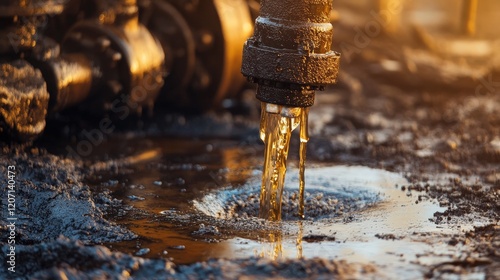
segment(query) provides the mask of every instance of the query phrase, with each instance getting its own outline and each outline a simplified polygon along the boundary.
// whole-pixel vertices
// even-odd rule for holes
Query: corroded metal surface
[[[66,0],[34,0],[30,1],[8,0],[0,3],[0,54],[2,60],[0,66],[0,135],[6,135],[13,139],[28,141],[33,139],[44,131],[49,98],[45,81],[41,72],[28,62],[36,57],[48,57],[58,54],[59,49],[49,44],[41,44],[40,30],[44,29],[49,15],[53,15],[62,12]]]
[[[86,101],[93,95],[96,102],[90,107],[103,109],[112,107],[115,100],[126,103],[131,111],[140,112],[144,106],[151,108],[163,84],[163,70],[164,53],[160,45],[147,29],[138,22],[138,8],[135,1],[126,0],[106,1],[97,3],[86,19],[80,20],[70,29],[62,45],[45,36],[44,29],[48,25],[49,15],[62,13],[66,0],[51,1],[34,0],[36,1],[5,1],[0,4],[0,23],[6,23],[0,31],[0,52],[5,58],[2,71],[2,99],[0,104],[4,121],[2,133],[24,139],[36,136],[44,130],[47,111],[56,112]],[[25,87],[22,79],[33,79],[32,83]],[[27,59],[20,62],[15,59]],[[32,66],[40,70],[36,72]]]
[[[330,50],[333,34],[333,28],[330,22],[331,1],[327,0],[316,1],[268,0],[261,2],[260,15],[255,22],[255,33],[246,43],[244,48],[242,73],[252,81],[259,84],[257,98],[265,102],[296,107],[308,107],[314,103],[314,90],[321,89],[327,85],[335,83],[337,76],[340,55]]]
[[[0,63],[0,134],[6,134],[21,140],[30,140],[39,135],[45,129],[45,119],[49,98],[45,82],[40,72],[24,60],[17,60],[10,63]]]

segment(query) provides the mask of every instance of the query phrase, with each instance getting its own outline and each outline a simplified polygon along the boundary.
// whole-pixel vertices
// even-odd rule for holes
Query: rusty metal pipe
[[[264,102],[293,107],[308,107],[313,105],[314,101],[315,90],[322,90],[326,85],[335,84],[337,76],[340,55],[330,49],[333,37],[333,27],[329,20],[332,7],[331,0],[262,0],[261,5],[260,16],[256,19],[254,35],[245,43],[243,57],[242,74],[251,81],[258,84],[257,98]]]

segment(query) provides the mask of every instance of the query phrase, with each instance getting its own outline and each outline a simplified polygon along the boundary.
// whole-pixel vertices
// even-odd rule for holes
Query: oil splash
[[[293,130],[300,124],[300,183],[300,188],[299,195],[300,199],[299,216],[304,217],[305,161],[306,147],[308,139],[307,124],[309,110],[306,108],[294,108],[265,103],[261,104],[261,113],[260,136],[265,145],[264,160],[264,164],[260,197],[260,206],[259,217],[265,219],[273,221],[281,221],[281,203],[286,172],[286,163],[289,151],[290,137]]]

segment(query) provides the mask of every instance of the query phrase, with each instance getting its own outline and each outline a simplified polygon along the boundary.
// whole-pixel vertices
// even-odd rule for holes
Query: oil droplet
[[[305,184],[304,180],[305,158],[306,145],[308,140],[307,125],[308,108],[292,108],[270,104],[262,103],[261,118],[260,137],[265,142],[264,164],[260,197],[260,206],[259,217],[273,221],[277,221],[281,220],[281,203],[286,171],[286,163],[289,151],[290,137],[293,130],[300,125],[301,129],[300,160],[301,171],[300,180],[301,200],[300,202],[299,215],[304,218],[304,192]]]

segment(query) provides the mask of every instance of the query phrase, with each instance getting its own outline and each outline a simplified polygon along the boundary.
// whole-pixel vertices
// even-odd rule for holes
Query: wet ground
[[[450,244],[450,238],[490,224],[487,219],[472,221],[459,221],[449,224],[436,223],[434,213],[446,212],[447,207],[424,189],[413,189],[403,174],[358,165],[350,166],[310,162],[307,172],[306,220],[298,219],[298,173],[292,162],[288,171],[283,203],[283,223],[267,225],[255,218],[258,214],[261,171],[257,165],[261,159],[261,148],[231,140],[195,140],[186,145],[182,139],[157,138],[153,140],[148,138],[122,141],[117,149],[121,150],[127,147],[140,147],[133,153],[155,155],[145,162],[129,166],[129,171],[118,175],[98,175],[89,182],[100,190],[110,190],[113,196],[123,201],[128,213],[114,220],[138,234],[141,238],[106,245],[114,250],[152,258],[163,258],[178,264],[190,264],[215,258],[234,259],[261,257],[278,260],[323,258],[333,260],[340,259],[373,270],[373,277],[398,278],[399,274],[411,278],[421,278],[425,273],[421,266],[438,266],[445,261],[455,261],[465,251],[470,251],[474,248],[468,244]],[[458,176],[443,173],[433,175],[420,185],[444,185]],[[472,269],[466,273],[469,279],[483,278],[485,274],[480,270]],[[465,184],[476,184],[480,178],[472,176]],[[106,147],[108,152],[114,148]]]
[[[280,224],[269,224],[257,218],[262,147],[257,138],[256,123],[230,114],[189,117],[173,115],[132,130],[122,129],[94,148],[91,155],[78,159],[68,158],[66,145],[54,145],[54,138],[47,136],[36,143],[40,148],[3,148],[2,162],[14,164],[22,171],[18,174],[21,224],[18,229],[19,271],[28,277],[50,278],[59,275],[78,277],[85,275],[131,275],[138,278],[206,276],[211,275],[229,278],[240,275],[291,278],[301,275],[347,278],[436,278],[495,279],[499,272],[499,188],[498,105],[498,95],[480,96],[457,95],[447,99],[447,93],[436,93],[435,98],[401,92],[393,88],[382,95],[349,95],[340,90],[319,95],[318,104],[311,112],[312,137],[308,152],[306,218],[303,222],[296,217],[298,180],[297,167],[298,134],[292,144],[283,207],[284,221]],[[61,140],[76,149],[78,142],[61,134]]]
[[[380,67],[388,64],[383,55],[376,61],[371,58],[357,58],[343,66],[339,85],[319,94],[310,116],[311,131],[306,170],[306,220],[297,219],[297,190],[298,134],[293,136],[283,205],[284,219],[280,225],[257,219],[259,182],[261,173],[263,147],[258,138],[258,105],[253,98],[245,98],[244,110],[232,108],[199,116],[188,116],[163,112],[150,119],[130,119],[126,125],[118,125],[113,133],[90,141],[88,134],[98,125],[90,119],[75,121],[63,115],[50,122],[46,134],[31,146],[2,144],[0,179],[7,182],[7,166],[16,165],[16,230],[17,277],[44,279],[119,278],[133,277],[137,279],[177,278],[185,279],[214,277],[224,279],[249,278],[396,279],[500,279],[500,96],[493,82],[488,87],[478,80],[465,81],[459,86],[444,82],[438,86],[423,75],[419,85],[405,81],[404,72],[383,72]],[[83,141],[94,142],[84,155],[74,154]],[[1,262],[6,264],[9,247],[3,234]],[[13,278],[14,274],[2,269],[0,279]],[[2,232],[9,232],[6,219],[1,219]],[[378,46],[363,51],[366,56]],[[8,215],[4,206],[2,213],[4,218]]]

